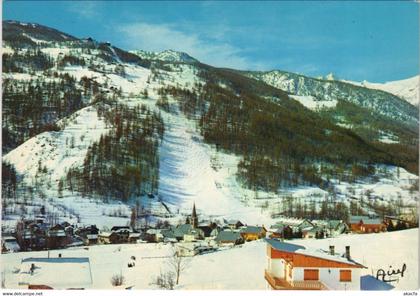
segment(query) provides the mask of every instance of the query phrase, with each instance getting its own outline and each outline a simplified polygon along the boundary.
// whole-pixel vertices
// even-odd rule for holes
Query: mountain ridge
[[[131,50],[130,52],[144,59],[155,60],[163,61],[168,62],[175,62],[194,63],[198,63],[199,61],[188,54],[184,52],[177,51],[169,49],[159,52],[140,50]]]
[[[417,107],[419,106],[420,92],[420,74],[412,77],[404,79],[385,82],[386,83],[379,83],[364,81],[360,82],[348,81],[343,80],[343,81],[368,88],[382,90],[393,94],[399,97],[404,99],[411,104]]]
[[[57,205],[62,199],[76,201],[80,196],[106,201],[116,199],[133,206],[139,201],[153,215],[180,217],[174,214],[196,202],[204,206],[209,215],[230,215],[236,218],[246,215],[248,222],[270,221],[270,215],[279,213],[280,201],[273,196],[295,195],[294,191],[304,192],[305,200],[316,200],[320,191],[322,196],[336,195],[346,202],[346,195],[339,192],[340,184],[374,183],[375,177],[393,175],[396,167],[413,179],[403,168],[415,172],[418,131],[413,131],[401,122],[401,117],[417,121],[409,104],[389,94],[344,83],[318,80],[296,75],[304,83],[290,84],[290,89],[273,85],[254,75],[231,69],[218,68],[196,62],[192,63],[175,60],[151,60],[112,46],[109,42],[96,42],[92,38],[60,41],[29,42],[24,40],[8,39],[3,44],[3,72],[4,86],[3,123],[4,145],[12,150],[3,156],[3,161],[15,166],[22,179],[18,190],[29,196],[32,188],[37,188],[37,194],[49,197],[58,195]],[[351,97],[362,93],[366,99],[390,100],[402,114],[381,109],[383,114]],[[328,84],[327,97],[322,96],[322,83]],[[32,33],[24,31],[25,25],[19,25],[23,28],[18,35]],[[116,190],[107,195],[107,185]],[[163,209],[162,202],[170,209],[170,214]],[[342,97],[343,93],[349,95],[350,99]],[[39,38],[43,32],[35,32]],[[149,195],[159,197],[152,200]]]

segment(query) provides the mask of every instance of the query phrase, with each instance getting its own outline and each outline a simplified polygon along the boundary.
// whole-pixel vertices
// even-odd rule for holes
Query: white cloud
[[[241,55],[241,49],[221,40],[213,41],[206,40],[202,34],[194,33],[190,33],[180,30],[169,24],[153,24],[141,22],[122,25],[117,28],[118,33],[122,34],[122,41],[126,47],[133,49],[140,49],[152,51],[160,51],[170,49],[185,52],[203,62],[212,65],[222,67],[229,67],[239,69],[260,69],[266,66],[261,63],[251,61],[247,58]]]
[[[98,12],[98,2],[86,1],[78,1],[74,2],[71,2],[68,7],[68,11],[79,16],[79,17],[87,19],[99,17],[100,16]]]

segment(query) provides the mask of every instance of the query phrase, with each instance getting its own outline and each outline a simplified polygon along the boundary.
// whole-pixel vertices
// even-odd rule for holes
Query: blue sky
[[[113,44],[124,49],[140,49],[158,51],[169,49],[184,51],[208,64],[243,69],[269,70],[278,69],[314,76],[325,75],[331,72],[343,79],[382,82],[407,78],[418,74],[419,64],[419,13],[418,2],[338,2],[303,1],[273,2],[179,1],[158,2],[154,1],[93,1],[6,1],[3,5],[3,19],[40,23],[79,37],[90,36],[100,41],[109,41]]]

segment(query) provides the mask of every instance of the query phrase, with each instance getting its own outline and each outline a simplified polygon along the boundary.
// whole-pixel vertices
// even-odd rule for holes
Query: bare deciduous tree
[[[174,248],[172,254],[167,263],[169,268],[170,268],[170,272],[173,272],[176,278],[176,286],[177,284],[178,286],[181,273],[188,267],[189,260],[187,260],[187,258],[180,256],[177,251]]]

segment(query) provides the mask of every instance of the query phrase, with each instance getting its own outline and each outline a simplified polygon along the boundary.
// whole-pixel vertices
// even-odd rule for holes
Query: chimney
[[[348,261],[349,260],[351,259],[350,254],[350,246],[346,246],[345,248],[346,252],[345,250],[345,255]]]
[[[329,246],[330,254],[331,255],[335,255],[335,250],[334,246]]]

